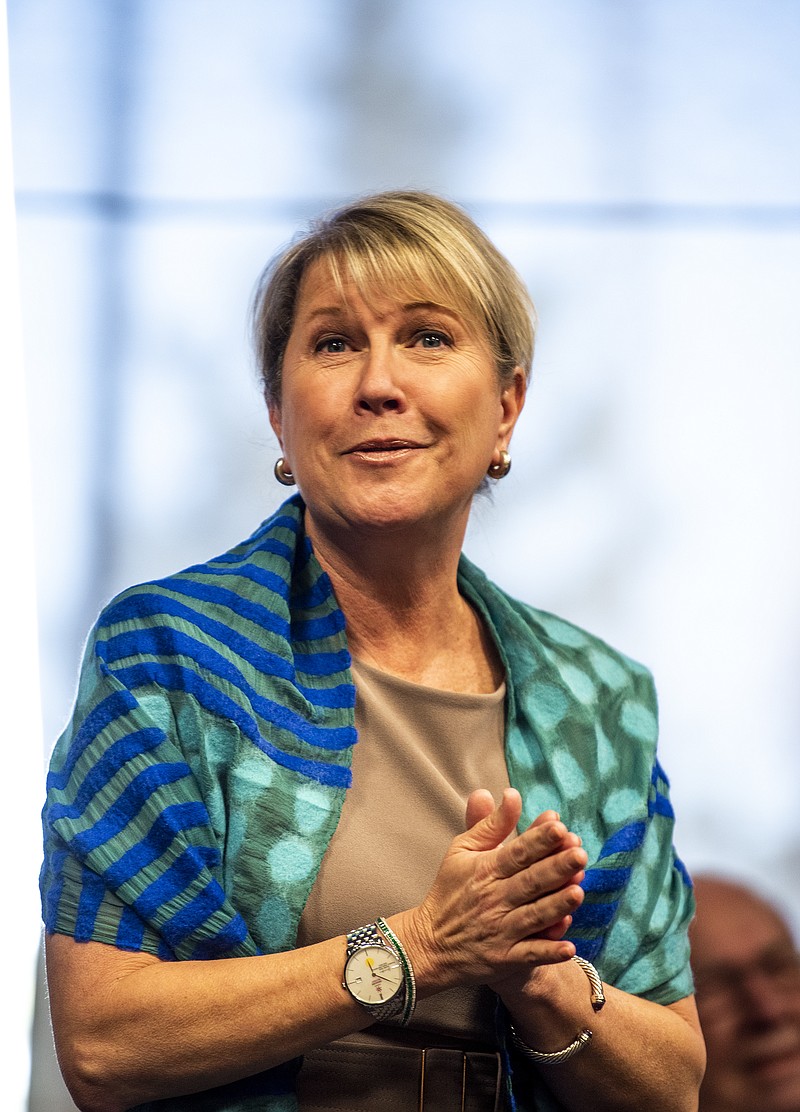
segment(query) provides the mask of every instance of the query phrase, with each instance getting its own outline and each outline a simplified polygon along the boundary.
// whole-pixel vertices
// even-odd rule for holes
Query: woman
[[[691,993],[685,930],[693,908],[689,882],[673,855],[667,786],[655,757],[655,702],[647,671],[570,625],[509,598],[460,555],[471,501],[483,483],[508,473],[510,440],[524,401],[533,343],[532,307],[514,270],[459,208],[425,193],[386,193],[335,212],[282,255],[262,279],[254,307],[255,336],[272,427],[282,447],[275,476],[298,492],[247,541],[213,561],[124,593],[104,609],[87,648],[74,722],[54,751],[45,816],[46,858],[42,881],[52,1015],[62,1069],[80,1108],[295,1109],[332,1109],[694,1109],[704,1054]]]

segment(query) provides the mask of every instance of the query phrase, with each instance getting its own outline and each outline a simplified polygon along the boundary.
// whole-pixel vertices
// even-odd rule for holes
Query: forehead
[[[753,959],[773,945],[784,942],[791,943],[791,936],[787,926],[773,909],[748,893],[735,889],[697,886],[697,915],[690,932],[694,963],[736,963]]]
[[[299,287],[295,308],[295,321],[311,313],[327,309],[345,312],[365,307],[379,317],[401,308],[425,305],[443,309],[477,331],[482,331],[473,319],[466,306],[447,289],[424,276],[402,272],[374,274],[370,266],[358,267],[356,272],[345,262],[333,256],[323,256],[310,264],[306,269]]]

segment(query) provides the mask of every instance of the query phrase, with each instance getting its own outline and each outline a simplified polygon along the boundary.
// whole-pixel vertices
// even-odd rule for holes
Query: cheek
[[[503,416],[502,407],[498,396],[494,395],[487,397],[485,390],[476,393],[465,408],[464,423],[472,440],[490,448],[494,447]]]
[[[321,399],[312,392],[303,395],[298,391],[293,391],[291,398],[285,397],[282,412],[282,441],[284,452],[296,473],[303,473],[316,464],[325,468],[328,457],[335,449],[336,440],[335,435],[339,425],[328,402],[320,404]]]
[[[731,1067],[730,1056],[730,1049],[738,1040],[738,1025],[734,1015],[724,1016],[703,1017],[701,1009],[698,1008],[701,1024],[706,1036],[707,1043],[712,1049],[713,1064],[719,1067],[729,1071]]]
[[[282,422],[280,412],[270,405],[269,412],[269,421],[272,431],[279,443],[282,443],[283,439]]]

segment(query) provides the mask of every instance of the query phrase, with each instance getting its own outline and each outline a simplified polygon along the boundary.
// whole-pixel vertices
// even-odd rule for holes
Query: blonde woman
[[[102,612],[89,643],[73,722],[54,750],[45,815],[46,857],[42,881],[52,1015],[61,1067],[81,1109],[294,1110],[451,1109],[694,1110],[704,1054],[693,1001],[686,932],[693,906],[690,881],[673,854],[667,784],[656,759],[655,694],[647,671],[576,627],[506,596],[461,554],[475,491],[508,473],[513,430],[523,407],[533,351],[533,308],[514,269],[459,207],[424,192],[370,196],[323,219],[267,268],[254,305],[254,333],[270,420],[281,447],[275,478],[298,491],[246,541],[215,560],[125,592]]]

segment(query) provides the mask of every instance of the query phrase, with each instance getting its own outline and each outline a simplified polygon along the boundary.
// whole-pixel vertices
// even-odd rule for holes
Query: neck
[[[365,537],[351,528],[336,534],[320,529],[306,512],[306,528],[319,563],[328,574],[346,621],[349,647],[353,655],[395,675],[430,686],[463,691],[495,691],[502,675],[497,653],[482,623],[458,590],[457,571],[466,523],[448,535],[444,528],[422,537],[417,533],[376,531]]]

